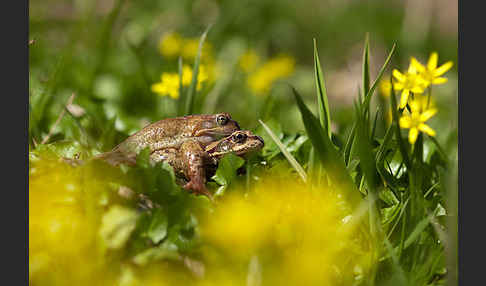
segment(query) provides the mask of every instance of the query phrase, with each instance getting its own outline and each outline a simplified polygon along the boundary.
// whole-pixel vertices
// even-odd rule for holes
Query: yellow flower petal
[[[406,105],[408,101],[409,94],[409,90],[407,89],[405,89],[402,91],[400,103],[399,107],[402,108],[404,108]]]
[[[425,71],[426,67],[422,65],[416,58],[412,57],[411,60],[411,65],[413,65],[417,71],[421,72]]]
[[[412,113],[419,113],[420,111],[420,102],[418,100],[414,100],[410,102],[409,105]]]
[[[400,82],[402,82],[406,81],[406,76],[404,75],[399,71],[395,69],[394,69],[392,73],[395,78]]]
[[[429,109],[424,112],[420,115],[420,121],[423,122],[427,121],[428,120],[437,113],[438,110],[434,108],[435,109]]]
[[[153,92],[158,93],[163,93],[164,91],[164,87],[162,83],[155,83],[157,84],[152,84],[151,89]]]
[[[438,77],[439,76],[440,76],[446,72],[453,67],[453,63],[454,62],[450,61],[448,62],[447,62],[436,69],[434,71],[434,76]]]
[[[415,74],[417,73],[417,69],[416,68],[413,64],[410,64],[407,72],[410,74]]]
[[[434,70],[437,66],[438,58],[438,53],[436,52],[432,52],[430,56],[427,64],[427,68],[430,70]]]
[[[410,128],[412,125],[412,118],[409,116],[402,116],[399,120],[399,126],[402,128]]]
[[[410,90],[415,94],[420,94],[424,92],[424,90],[422,86],[415,86]]]
[[[411,128],[409,132],[409,140],[410,144],[414,144],[417,138],[418,134],[418,129],[414,127],[415,128]]]
[[[397,83],[399,82],[395,83],[394,84],[394,90],[402,90],[404,87],[405,86],[401,83]]]
[[[432,84],[436,85],[441,84],[443,84],[447,82],[448,80],[449,79],[442,77],[437,78],[433,79]]]
[[[436,134],[436,133],[432,128],[427,125],[423,123],[421,123],[418,127],[419,130],[429,135],[430,136],[435,136]]]

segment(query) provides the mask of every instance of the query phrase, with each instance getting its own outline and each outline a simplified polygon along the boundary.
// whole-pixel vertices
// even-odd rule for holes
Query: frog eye
[[[229,120],[227,116],[222,114],[220,115],[218,115],[216,119],[217,123],[222,126],[227,124]]]
[[[240,143],[244,141],[247,137],[247,135],[243,133],[238,133],[233,135],[233,141]]]

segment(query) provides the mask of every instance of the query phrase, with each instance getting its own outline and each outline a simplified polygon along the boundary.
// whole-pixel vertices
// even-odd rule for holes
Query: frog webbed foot
[[[199,194],[207,196],[212,202],[213,200],[213,196],[205,186],[204,182],[200,182],[192,180],[188,182],[182,187],[185,189],[194,192],[195,194]]]

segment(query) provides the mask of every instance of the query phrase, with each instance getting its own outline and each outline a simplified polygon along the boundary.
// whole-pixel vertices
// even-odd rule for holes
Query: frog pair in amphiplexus
[[[215,167],[223,155],[232,152],[240,156],[261,149],[264,145],[263,139],[247,130],[241,130],[237,122],[232,119],[228,112],[212,115],[193,115],[166,119],[150,124],[129,137],[109,152],[101,154],[95,157],[104,160],[113,165],[117,165],[121,163],[134,164],[138,153],[148,147],[150,151],[150,160],[153,164],[164,160],[173,167],[176,173],[189,180],[183,187],[198,194],[211,195],[205,187],[206,179],[206,171]]]

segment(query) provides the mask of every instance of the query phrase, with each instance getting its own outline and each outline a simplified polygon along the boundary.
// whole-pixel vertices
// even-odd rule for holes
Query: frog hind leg
[[[112,151],[108,152],[102,153],[93,157],[93,159],[100,159],[114,166],[117,166],[121,164],[125,164],[130,165],[132,166],[136,164],[136,155],[134,154],[126,154],[120,151],[116,150]]]
[[[197,194],[201,194],[206,196],[212,200],[212,196],[205,186],[206,180],[205,168],[205,163],[208,159],[208,154],[204,151],[199,142],[192,140],[190,141],[184,142],[179,150],[180,154],[180,158],[185,165],[184,171],[186,176],[189,180],[184,186],[184,189],[192,191]]]

